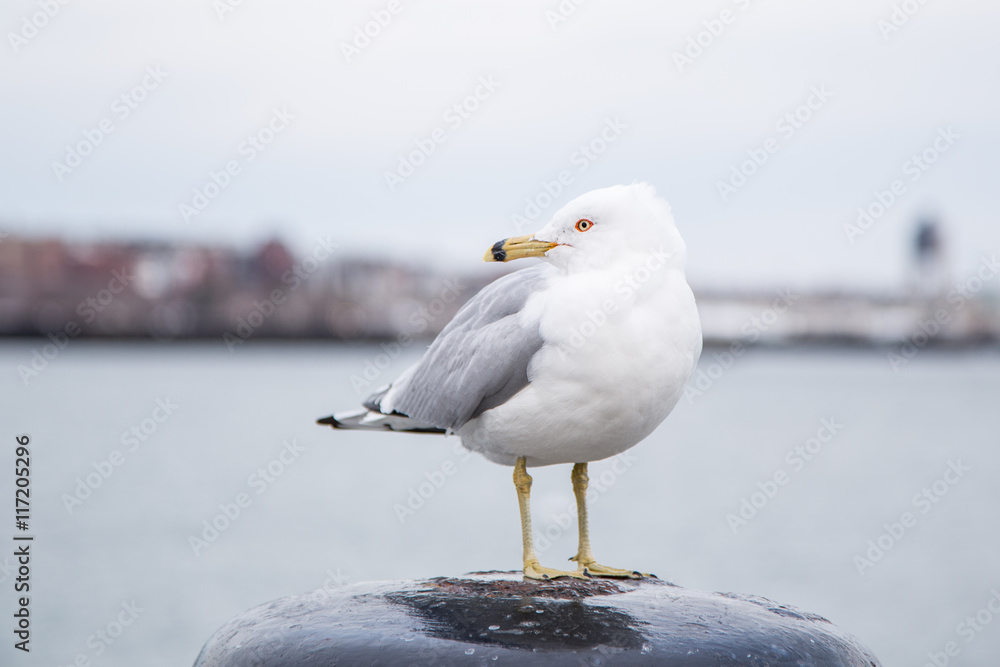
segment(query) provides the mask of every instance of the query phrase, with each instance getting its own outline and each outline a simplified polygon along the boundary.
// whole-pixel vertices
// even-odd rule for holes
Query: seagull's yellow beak
[[[558,243],[535,240],[532,234],[523,236],[513,237],[499,241],[492,246],[484,255],[484,261],[491,262],[503,262],[526,257],[543,257],[545,253],[558,245]]]

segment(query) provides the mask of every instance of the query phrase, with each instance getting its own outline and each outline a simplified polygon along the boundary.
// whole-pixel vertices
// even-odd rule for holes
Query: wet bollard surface
[[[247,611],[218,630],[204,647],[194,667],[327,667],[331,665],[648,665],[665,664],[687,666],[745,665],[750,666],[881,667],[869,649],[822,618],[757,597],[692,591],[653,578],[636,581],[594,580],[524,581],[519,573],[493,573],[421,581],[364,583],[283,598]]]

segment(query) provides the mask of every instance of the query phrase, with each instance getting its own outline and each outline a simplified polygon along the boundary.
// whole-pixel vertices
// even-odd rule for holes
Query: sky
[[[997,209],[1000,144],[1000,4],[993,2],[722,0],[707,2],[569,0],[470,3],[457,0],[344,2],[253,0],[33,0],[7,0],[0,11],[0,231],[75,239],[147,239],[235,244],[246,248],[276,235],[303,252],[331,235],[345,253],[472,271],[493,241],[540,228],[561,205],[594,188],[647,180],[669,201],[688,248],[690,281],[704,287],[778,287],[893,290],[904,284],[914,223],[920,215],[936,215],[944,225],[949,266],[957,283],[1000,249]],[[877,214],[859,226],[859,207]]]

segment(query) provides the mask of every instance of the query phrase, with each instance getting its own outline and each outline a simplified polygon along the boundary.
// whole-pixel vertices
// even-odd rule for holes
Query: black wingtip
[[[344,425],[334,417],[336,416],[331,415],[317,420],[316,424],[323,425],[328,425],[334,428],[339,428]]]

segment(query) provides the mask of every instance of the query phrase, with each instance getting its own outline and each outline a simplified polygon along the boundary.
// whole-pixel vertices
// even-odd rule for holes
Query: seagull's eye
[[[594,224],[593,222],[587,219],[581,219],[576,222],[575,227],[576,231],[585,232],[592,228]]]

